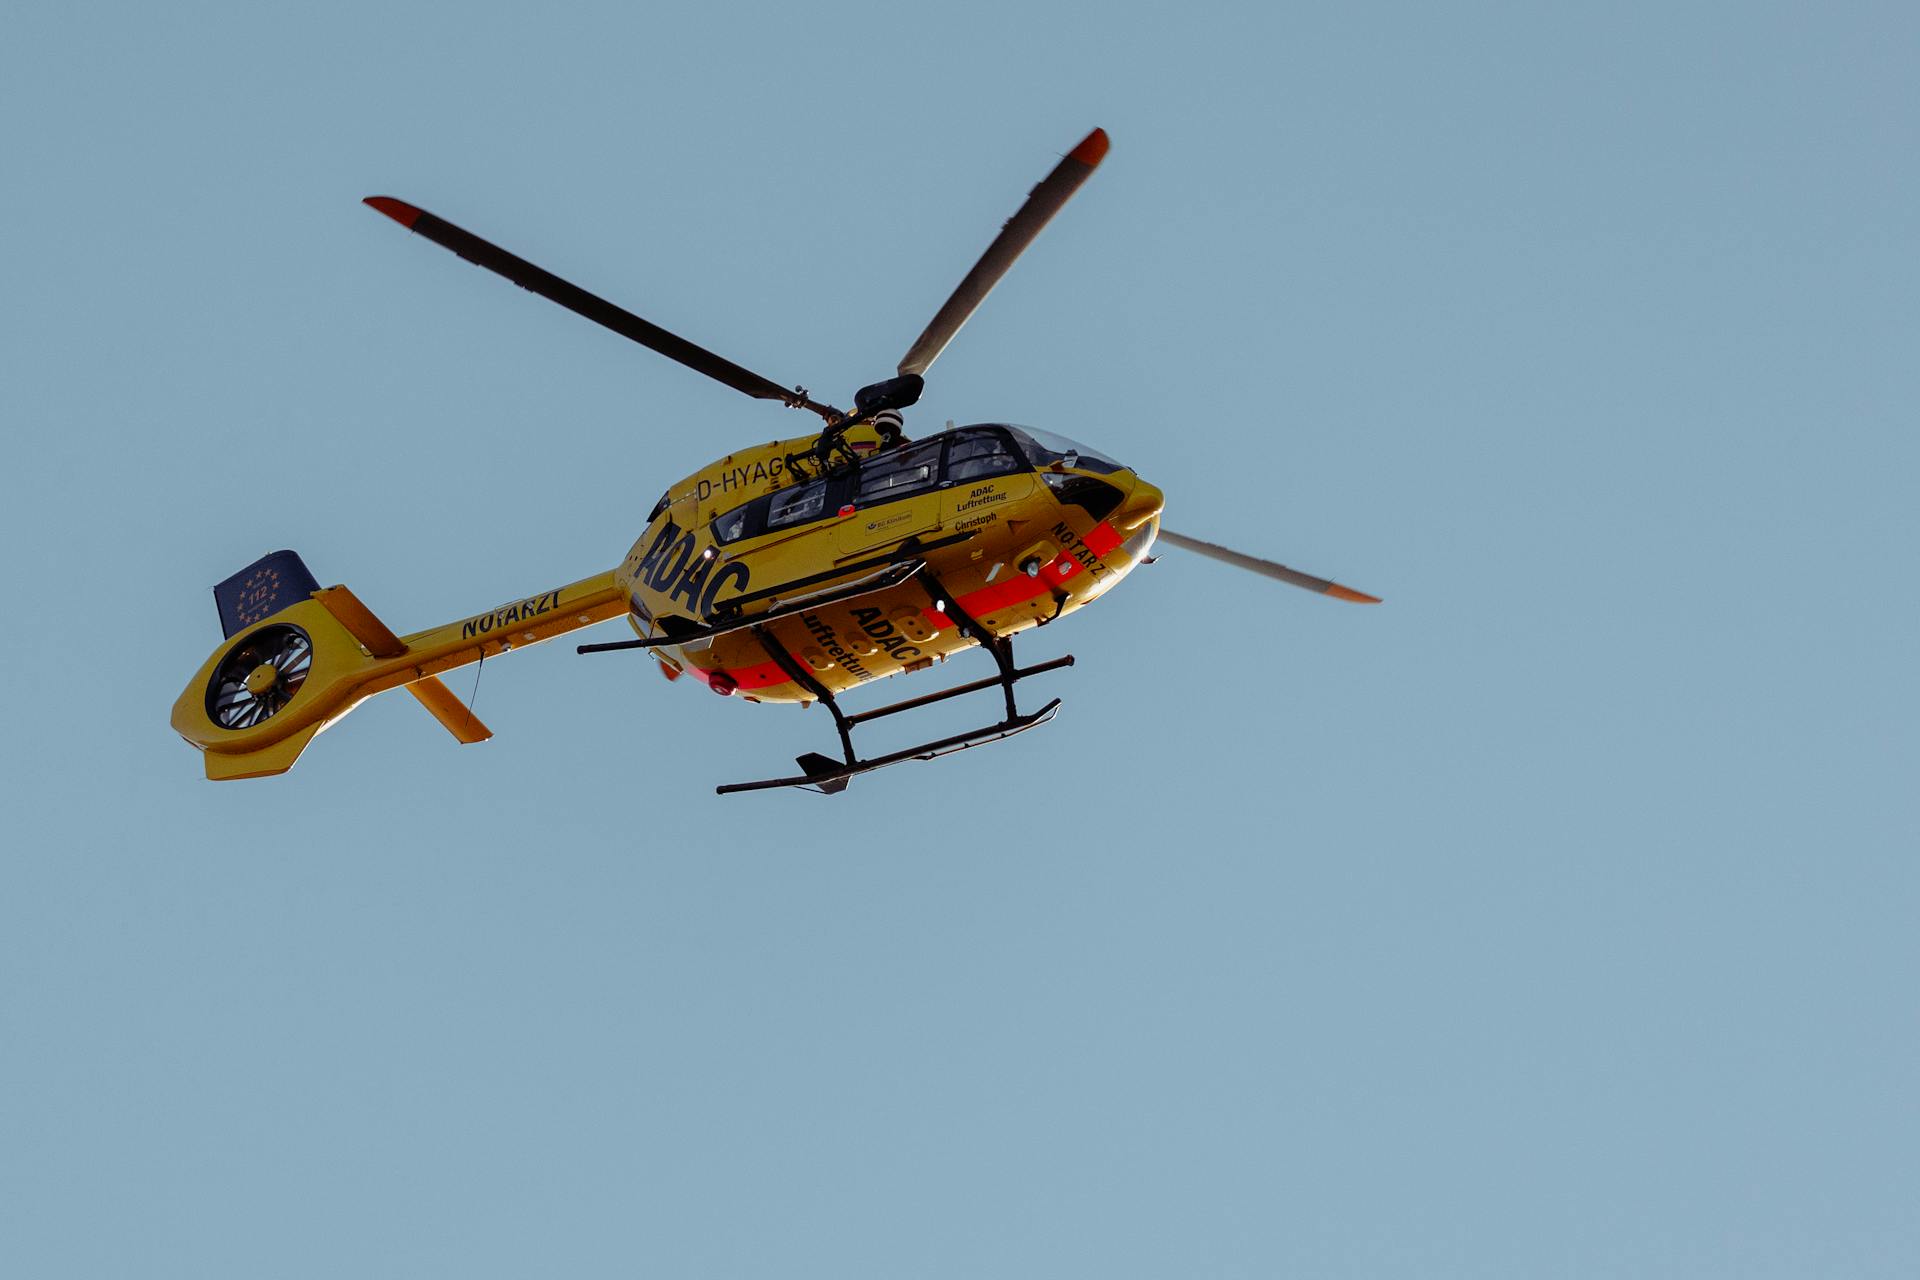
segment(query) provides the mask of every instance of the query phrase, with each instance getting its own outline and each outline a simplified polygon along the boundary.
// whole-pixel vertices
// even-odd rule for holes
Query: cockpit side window
[[[942,442],[938,437],[914,445],[875,456],[861,466],[855,500],[860,506],[889,501],[932,488],[938,471]]]
[[[738,540],[745,534],[756,505],[765,506],[757,500],[735,508],[715,518],[712,523],[712,533],[716,542],[724,544]]]
[[[781,490],[772,495],[767,512],[766,526],[769,530],[803,523],[819,518],[825,506],[826,484],[825,479],[816,479],[806,483]]]
[[[961,483],[1004,474],[1021,469],[1023,463],[1011,450],[1004,436],[996,431],[982,431],[955,436],[949,443],[946,478],[950,483]]]

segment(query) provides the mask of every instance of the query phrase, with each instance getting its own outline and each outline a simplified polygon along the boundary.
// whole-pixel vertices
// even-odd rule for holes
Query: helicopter
[[[1110,140],[1096,127],[1035,187],[902,357],[893,376],[860,388],[846,411],[737,365],[408,202],[382,195],[362,202],[430,242],[739,392],[819,416],[822,429],[735,450],[666,488],[619,567],[416,633],[397,635],[344,584],[323,588],[293,550],[267,554],[213,588],[224,637],[172,707],[172,728],[203,753],[207,778],[224,780],[286,773],[317,734],[374,694],[403,687],[462,744],[493,735],[439,677],[450,671],[622,616],[634,638],[577,646],[580,653],[644,650],[671,681],[687,676],[717,694],[758,702],[826,706],[836,729],[839,758],[814,751],[796,758],[800,773],[717,786],[718,794],[796,786],[834,795],[863,773],[1006,739],[1051,720],[1061,700],[1021,712],[1017,684],[1074,663],[1071,655],[1020,667],[1012,638],[1091,605],[1164,543],[1344,601],[1378,604],[1375,596],[1160,526],[1163,492],[1114,458],[1053,433],[1006,423],[956,425],[914,440],[901,414],[920,400],[928,370],[1018,257],[1104,160]],[[988,690],[1000,693],[1004,714],[983,727],[878,755],[860,756],[853,732],[863,724]],[[841,696],[884,677],[919,673],[975,647],[993,657],[995,675],[875,708],[849,712]]]

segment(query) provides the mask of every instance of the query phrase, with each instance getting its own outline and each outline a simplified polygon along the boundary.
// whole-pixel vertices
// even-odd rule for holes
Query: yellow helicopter
[[[919,401],[925,373],[1005,272],[1106,156],[1108,135],[1095,128],[1034,188],[887,379],[856,391],[850,412],[813,400],[682,339],[426,211],[386,195],[364,203],[463,258],[745,394],[818,414],[823,430],[735,451],[670,486],[648,514],[646,528],[619,567],[424,631],[397,636],[344,585],[322,588],[294,551],[270,553],[214,588],[225,639],[188,684],[171,711],[174,730],[203,753],[209,779],[267,776],[288,771],[313,737],[372,694],[403,686],[463,744],[492,735],[438,677],[447,671],[624,615],[636,638],[578,647],[581,653],[646,649],[671,680],[687,674],[714,692],[756,702],[825,704],[837,729],[840,758],[814,753],[798,757],[799,775],[718,786],[718,793],[796,786],[834,794],[863,772],[1004,739],[1051,719],[1060,700],[1021,713],[1014,691],[1022,679],[1073,664],[1071,655],[1021,668],[1013,658],[1012,636],[1079,610],[1112,588],[1161,541],[1339,599],[1376,604],[1375,596],[1159,527],[1162,491],[1103,453],[1044,431],[1001,423],[954,426],[916,441],[906,436],[900,411]],[[982,728],[863,759],[852,743],[858,725],[989,689],[1001,692],[1005,714]],[[996,675],[872,709],[848,712],[840,696],[880,677],[916,673],[978,645],[995,659]]]

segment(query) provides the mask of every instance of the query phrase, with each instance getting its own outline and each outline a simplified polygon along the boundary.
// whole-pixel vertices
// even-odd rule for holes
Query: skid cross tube
[[[992,676],[951,688],[866,711],[846,717],[850,726],[855,726],[888,716],[1001,685],[1004,681],[1002,676]],[[1015,681],[1048,671],[1074,665],[1073,655],[1066,656],[1014,671],[1012,677]]]

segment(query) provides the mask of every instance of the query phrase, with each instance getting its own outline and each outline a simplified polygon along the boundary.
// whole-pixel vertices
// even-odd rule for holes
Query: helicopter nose
[[[1135,474],[1132,488],[1121,504],[1109,517],[1109,523],[1123,534],[1130,534],[1161,513],[1164,505],[1164,494],[1159,488]]]

